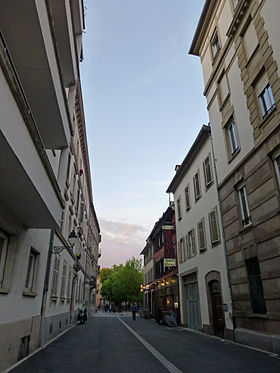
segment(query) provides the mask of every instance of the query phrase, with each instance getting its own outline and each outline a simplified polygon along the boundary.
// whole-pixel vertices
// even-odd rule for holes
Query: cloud
[[[144,247],[149,233],[149,231],[146,227],[139,225],[106,220],[106,219],[99,218],[99,222],[101,230],[102,240],[100,245],[101,251],[101,257],[99,260],[100,267],[110,267],[114,264],[119,264],[124,263],[133,256],[137,258]]]

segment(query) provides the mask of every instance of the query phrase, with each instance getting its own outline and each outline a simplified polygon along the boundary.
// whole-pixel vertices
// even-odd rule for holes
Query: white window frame
[[[6,236],[0,229],[0,236],[3,240],[3,244],[1,248],[0,249],[0,288],[4,287],[3,286],[5,274],[5,270],[7,257],[8,253],[8,244],[9,242],[7,234]]]
[[[53,271],[52,286],[51,291],[51,295],[54,297],[56,297],[58,292],[58,283],[59,273],[60,261],[60,257],[57,255],[56,254],[54,258]]]
[[[280,152],[278,152],[274,157],[273,161],[274,163],[275,170],[278,183],[279,188],[280,190]]]
[[[242,185],[238,190],[239,203],[240,207],[241,214],[242,220],[242,226],[245,227],[249,226],[252,222],[252,217],[251,219],[250,211],[249,207],[247,194],[245,185]],[[243,195],[245,197],[242,199]],[[245,206],[246,212],[244,209]],[[244,205],[243,203],[244,200]]]
[[[66,295],[68,299],[70,299],[71,293],[70,294],[71,290],[71,286],[72,274],[72,270],[69,264],[68,276],[67,283],[67,291]]]
[[[62,274],[61,281],[60,298],[65,298],[66,279],[67,269],[67,263],[64,259],[63,264]]]
[[[258,100],[262,118],[266,117],[271,111],[274,107],[275,106],[275,102],[271,87],[269,83],[268,83],[258,96]]]
[[[210,234],[212,246],[220,242],[220,236],[219,219],[217,209],[216,207],[210,211],[208,215],[209,220]],[[217,237],[214,237],[214,230],[212,217],[214,213],[216,225]]]
[[[35,293],[36,282],[39,253],[32,247],[31,247],[29,255],[27,270],[26,274],[25,285],[25,292]]]
[[[186,259],[185,253],[184,240],[182,237],[179,242],[179,248],[180,262],[183,263]]]
[[[178,198],[176,203],[177,203],[178,218],[178,220],[180,220],[182,219],[181,208],[180,201],[180,197]]]
[[[195,256],[197,252],[196,249],[195,231],[195,229],[191,229],[187,234],[187,241],[188,251],[189,257],[191,257]]]
[[[210,153],[206,158],[203,163],[204,176],[205,184],[206,189],[207,189],[212,185],[213,181],[213,177],[212,166]],[[210,180],[207,180],[207,166],[209,170],[210,177]],[[208,162],[208,166],[207,165],[207,159],[209,163]]]
[[[190,210],[191,206],[190,199],[190,184],[188,184],[185,189],[185,199],[186,211]]]
[[[195,174],[193,178],[194,191],[195,201],[197,201],[201,196],[201,189],[200,176],[199,169]],[[197,186],[198,184],[199,193],[197,193]],[[197,175],[197,180],[196,178]]]
[[[213,33],[212,37],[211,38],[210,45],[211,43],[211,48],[213,59],[215,59],[218,53],[221,48],[221,46],[220,41],[218,33],[217,28],[216,28]]]
[[[198,222],[197,227],[198,245],[199,251],[203,251],[207,249],[207,244],[205,230],[205,223],[204,218]],[[201,245],[201,233],[203,236],[203,241],[204,245]],[[200,227],[202,227],[202,233],[200,228]]]
[[[229,145],[230,155],[233,156],[240,148],[236,125],[233,119],[234,118],[231,118],[226,127],[227,132],[227,136]]]

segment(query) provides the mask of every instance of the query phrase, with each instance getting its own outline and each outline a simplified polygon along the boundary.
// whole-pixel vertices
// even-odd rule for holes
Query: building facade
[[[1,371],[29,354],[74,323],[77,309],[87,302],[92,302],[91,294],[97,272],[97,261],[99,253],[100,232],[93,205],[82,98],[79,77],[79,63],[82,59],[82,35],[84,28],[84,13],[82,0],[59,2],[35,1],[5,1],[1,2],[0,27],[0,72],[1,86],[0,91],[3,108],[0,115],[0,167],[1,171],[0,224],[0,367]],[[70,232],[75,242],[70,244],[69,238]]]
[[[144,276],[144,285],[143,289],[144,295],[144,308],[146,313],[150,316],[154,314],[155,314],[155,310],[153,309],[152,292],[152,286],[154,279],[154,252],[152,240],[148,239],[146,245],[140,254],[140,255],[144,255],[144,264],[143,268]]]
[[[220,213],[214,169],[211,141],[210,127],[203,125],[194,143],[180,166],[176,166],[176,173],[167,191],[174,194],[176,222],[176,231],[178,250],[178,272],[180,300],[181,323],[187,327],[229,339],[233,339],[232,309],[229,285],[227,276],[226,263]]]
[[[141,253],[144,255],[144,274],[146,274],[144,290],[144,294],[145,308],[150,310],[150,315],[155,318],[159,307],[163,311],[163,320],[170,309],[176,313],[178,322],[180,321],[179,304],[179,298],[177,274],[177,256],[176,231],[174,207],[170,205],[159,220],[155,224],[147,240],[147,244]]]
[[[279,24],[277,15],[280,10],[280,1],[272,0],[221,0],[217,1],[206,1],[190,50],[191,54],[200,56],[205,84],[205,92],[211,125],[218,177],[218,187],[220,198],[232,293],[236,341],[278,353],[280,352],[279,335],[280,331],[279,312],[279,301],[280,297],[279,278],[280,217],[279,212],[280,117],[279,40]]]

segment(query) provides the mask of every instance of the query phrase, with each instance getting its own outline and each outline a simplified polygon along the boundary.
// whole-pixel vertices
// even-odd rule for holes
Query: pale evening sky
[[[86,10],[86,28],[83,41],[84,53],[84,60],[81,65],[81,76],[83,91],[95,208],[98,216],[102,236],[100,265],[109,267],[113,264],[119,264],[134,256],[138,257],[153,226],[168,206],[168,196],[165,192],[174,174],[174,166],[182,162],[202,125],[208,123],[208,118],[203,90],[202,70],[199,58],[187,54],[204,4],[204,0],[85,0]]]

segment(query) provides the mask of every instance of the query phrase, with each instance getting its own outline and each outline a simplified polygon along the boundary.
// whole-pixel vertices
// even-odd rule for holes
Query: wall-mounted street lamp
[[[63,250],[67,248],[71,248],[72,249],[77,241],[78,238],[74,230],[74,228],[70,233],[68,237],[68,241],[69,245],[67,246],[53,246],[52,249],[52,254],[58,254],[63,251]]]

